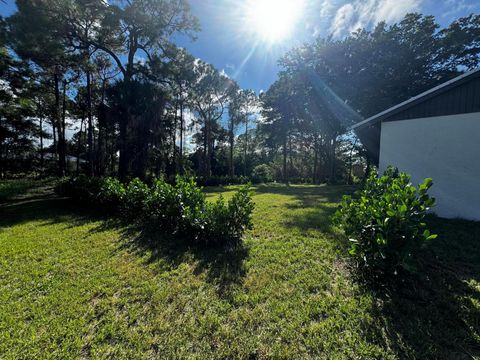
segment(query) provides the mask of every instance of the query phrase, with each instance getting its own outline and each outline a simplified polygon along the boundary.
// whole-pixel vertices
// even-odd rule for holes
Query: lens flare
[[[246,7],[246,25],[249,31],[254,33],[260,39],[269,43],[277,43],[289,37],[293,32],[304,12],[304,2],[301,0],[247,0]]]

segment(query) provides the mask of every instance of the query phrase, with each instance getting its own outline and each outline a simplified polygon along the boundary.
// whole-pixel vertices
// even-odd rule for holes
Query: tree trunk
[[[98,114],[98,131],[97,154],[97,164],[96,168],[99,176],[104,176],[106,172],[106,115],[106,111],[105,107],[102,102],[99,109]]]
[[[354,143],[352,145],[349,156],[349,172],[348,177],[347,184],[352,184],[352,180],[353,162],[353,154],[354,148],[356,144],[357,140],[355,139]]]
[[[317,174],[318,156],[318,139],[317,135],[315,135],[314,146],[314,162],[313,167],[312,182],[313,184],[317,184]]]
[[[283,153],[283,173],[284,183],[286,184],[288,183],[287,164],[287,137],[288,137],[287,133],[284,134]]]
[[[0,178],[1,180],[4,176],[4,168],[3,151],[3,147],[4,139],[2,138],[0,138]],[[2,120],[2,119],[0,116],[0,125]]]
[[[0,140],[0,179],[3,179],[4,175],[4,169],[3,152],[3,140]]]
[[[65,158],[66,154],[65,144],[64,131],[62,128],[62,122],[60,112],[60,99],[59,78],[56,70],[54,74],[55,96],[55,122],[57,127],[58,133],[57,131],[58,139],[58,153],[59,159],[58,157],[59,162],[58,163],[59,167],[58,172],[60,176],[65,176],[66,160]]]
[[[183,108],[183,102],[181,102],[180,105],[180,147],[179,151],[180,151],[179,155],[180,173],[181,174],[183,175],[184,171],[183,162],[183,147],[184,127]]]
[[[128,114],[122,113],[120,120],[119,129],[120,134],[119,141],[119,176],[122,181],[126,181],[128,170],[128,166],[127,141],[127,128]]]
[[[234,122],[232,118],[230,122],[229,135],[230,150],[229,159],[229,173],[232,178],[234,175],[234,165],[233,161],[234,141]]]
[[[64,166],[66,167],[64,169],[65,175],[68,171],[68,165],[66,151],[66,92],[67,84],[65,80],[63,82],[62,107],[62,137],[64,145],[65,162]]]
[[[76,166],[76,174],[79,175],[80,165],[80,159],[82,143],[82,137],[83,129],[84,119],[81,119],[81,123],[78,140]]]
[[[330,162],[330,181],[328,181],[332,184],[335,184],[336,180],[336,152],[337,136],[338,135],[334,134],[331,140]]]
[[[51,122],[52,128],[53,136],[53,140],[54,158],[56,162],[58,159],[58,149],[57,134],[56,127],[54,121]]]
[[[245,126],[245,140],[244,159],[244,176],[247,176],[247,162],[248,144],[248,116],[246,117]]]
[[[210,166],[209,149],[209,137],[208,120],[205,121],[204,132],[204,141],[203,145],[204,149],[204,161],[203,168],[204,166],[203,175],[206,177],[210,176],[209,175]]]
[[[179,101],[177,96],[177,100],[175,104],[175,111],[173,128],[172,135],[172,163],[175,175],[176,175],[178,170],[178,166],[176,150],[176,137],[178,122],[178,113]]]
[[[88,130],[88,172],[90,176],[93,176],[94,172],[93,145],[93,126],[92,111],[91,88],[91,76],[90,71],[87,67],[86,73],[87,101]]]
[[[288,138],[288,145],[289,151],[288,149],[290,163],[289,172],[289,176],[291,176],[293,172],[293,166],[292,143],[292,138],[290,135]]]
[[[43,117],[41,117],[39,118],[39,122],[40,134],[39,132],[40,140],[40,167],[43,174],[44,166],[44,159],[43,140]]]

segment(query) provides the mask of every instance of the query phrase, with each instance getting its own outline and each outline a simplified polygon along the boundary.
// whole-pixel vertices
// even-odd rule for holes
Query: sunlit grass
[[[390,296],[363,288],[350,277],[344,256],[346,244],[330,225],[329,218],[342,194],[353,190],[348,187],[282,186],[257,186],[255,198],[254,228],[245,237],[246,248],[239,251],[193,249],[180,242],[172,244],[155,232],[139,234],[136,230],[103,220],[87,211],[76,209],[65,200],[33,197],[31,201],[10,202],[0,208],[0,358],[75,358],[79,357],[136,358],[380,358],[461,358],[478,352],[480,315],[479,283],[480,225],[474,223],[434,221],[439,233],[444,234],[422,259],[423,276],[400,295]],[[231,196],[233,188],[206,189],[211,199],[222,193],[225,197]]]

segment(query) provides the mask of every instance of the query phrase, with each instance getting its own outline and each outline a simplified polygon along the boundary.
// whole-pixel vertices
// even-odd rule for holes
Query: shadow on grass
[[[187,262],[194,265],[194,274],[199,275],[205,272],[207,281],[216,287],[218,295],[225,299],[230,299],[234,289],[241,285],[246,272],[244,262],[249,254],[249,250],[243,243],[233,246],[203,246],[199,244],[194,244],[188,239],[166,234],[151,227],[142,228],[138,227],[125,227],[122,232],[122,240],[119,250],[126,250],[145,259],[148,264],[155,264],[157,271],[170,271],[176,269],[183,263]],[[112,221],[109,226],[116,223]]]
[[[275,194],[291,196],[296,198],[301,201],[307,206],[314,205],[314,201],[320,198],[327,202],[332,202],[339,201],[343,195],[352,192],[357,188],[353,186],[339,185],[335,186],[317,185],[291,185],[275,184],[273,185],[257,185],[254,189],[257,194]]]
[[[0,228],[24,224],[33,221],[40,221],[38,226],[61,225],[66,229],[96,223],[88,232],[92,233],[115,230],[121,234],[118,250],[125,250],[146,259],[148,263],[157,265],[156,270],[161,271],[171,271],[187,261],[195,266],[194,273],[199,274],[206,272],[206,280],[216,286],[219,296],[228,298],[235,287],[240,285],[245,274],[244,260],[248,257],[248,248],[242,245],[234,247],[203,247],[199,245],[193,245],[186,239],[182,239],[151,228],[128,224],[103,212],[102,209],[94,209],[80,205],[68,199],[58,197],[51,193],[38,196],[37,195],[0,206]]]
[[[350,186],[323,186],[319,187],[289,187],[288,192],[298,200],[292,204],[287,204],[286,207],[291,210],[296,210],[303,209],[304,211],[300,213],[293,211],[285,223],[286,227],[297,228],[305,231],[314,230],[318,230],[326,234],[331,234],[334,230],[331,223],[331,217],[335,212],[340,201],[343,195],[351,195],[356,189],[356,187]]]
[[[439,238],[431,243],[418,254],[418,270],[416,274],[402,274],[394,283],[383,289],[374,292],[378,300],[373,314],[380,322],[379,327],[384,329],[386,346],[390,347],[400,358],[429,359],[470,359],[480,357],[480,223],[454,220],[429,219],[430,228],[439,233]],[[380,333],[375,335],[383,337]]]
[[[97,220],[101,214],[94,215],[91,210],[79,207],[67,199],[57,197],[51,194],[46,195],[40,195],[14,201],[0,205],[0,227],[6,227],[24,224],[33,221],[39,221],[46,225],[64,222],[79,225],[93,221],[96,216]]]

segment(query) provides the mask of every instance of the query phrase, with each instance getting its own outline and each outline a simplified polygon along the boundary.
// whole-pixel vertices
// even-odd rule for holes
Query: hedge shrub
[[[162,179],[156,179],[151,187],[136,178],[125,186],[117,180],[112,178],[97,179],[81,176],[61,180],[56,188],[57,193],[87,204],[96,205],[131,222],[138,222],[187,239],[207,245],[227,243],[233,245],[238,244],[245,230],[251,228],[252,224],[251,216],[254,206],[251,199],[250,185],[243,186],[227,203],[221,196],[216,202],[208,202],[204,193],[197,185],[193,179],[183,179],[178,177],[173,185]]]
[[[413,256],[424,241],[436,238],[426,227],[424,219],[428,211],[436,201],[427,194],[428,189],[433,185],[432,179],[426,179],[416,188],[410,183],[411,177],[405,173],[399,173],[397,169],[390,167],[385,172],[383,176],[379,177],[374,173],[369,176],[363,189],[355,197],[345,196],[338,210],[333,218],[335,224],[341,226],[351,242],[350,254],[356,259],[360,269],[375,278],[379,278],[395,274],[399,268],[414,271]]]

